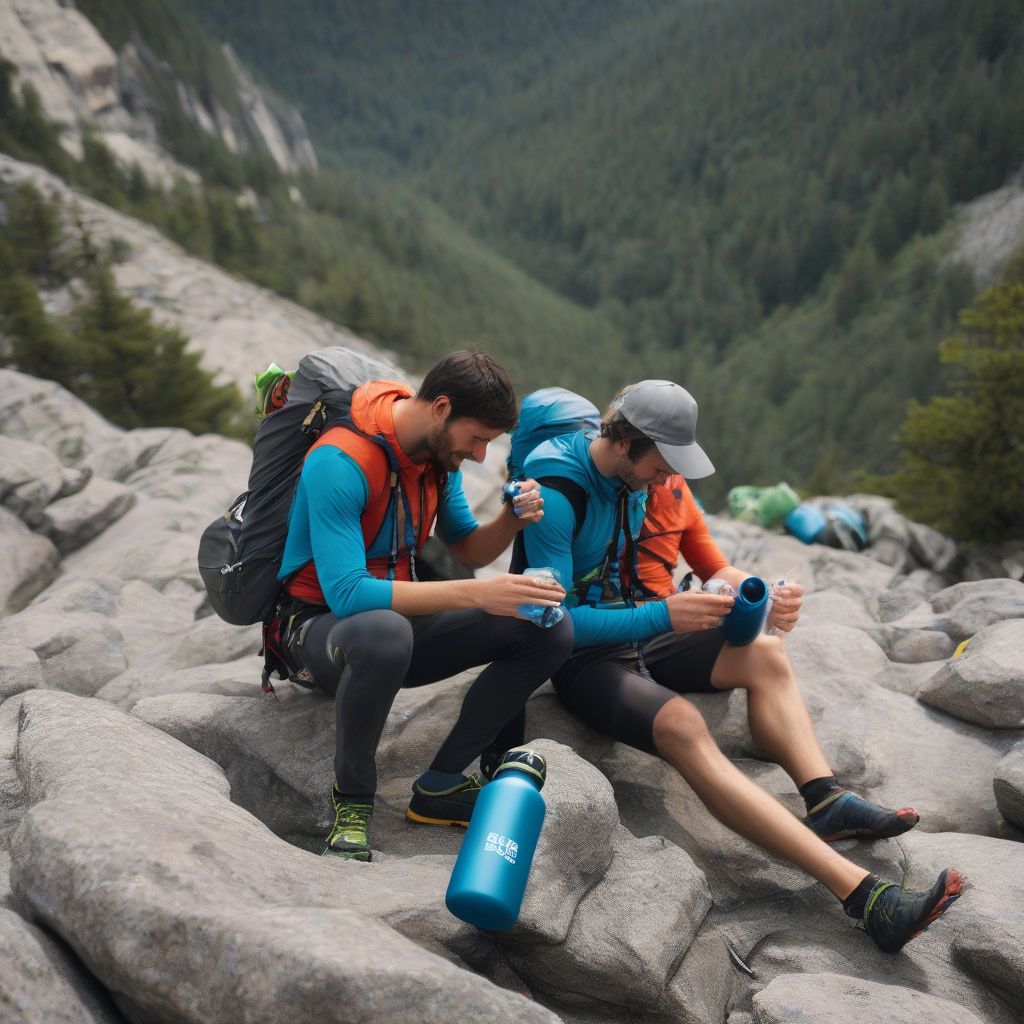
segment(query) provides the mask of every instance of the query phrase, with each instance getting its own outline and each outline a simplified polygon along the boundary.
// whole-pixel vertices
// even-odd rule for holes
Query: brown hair
[[[614,443],[625,441],[629,442],[627,456],[632,462],[636,462],[654,447],[655,442],[628,421],[618,408],[618,401],[628,388],[623,388],[616,394],[601,420],[600,436]]]
[[[429,403],[443,396],[451,401],[451,418],[473,418],[491,429],[509,429],[515,425],[518,417],[515,393],[507,373],[494,358],[483,352],[462,350],[447,355],[431,368],[425,376],[416,397]]]

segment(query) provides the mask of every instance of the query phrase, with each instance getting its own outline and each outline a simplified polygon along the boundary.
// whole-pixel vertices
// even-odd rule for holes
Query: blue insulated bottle
[[[446,906],[456,917],[481,929],[498,930],[510,928],[517,920],[546,810],[540,791],[546,776],[546,765],[542,756],[526,749],[514,749],[505,753],[491,781],[480,792],[447,889]]]
[[[764,580],[759,577],[749,577],[741,583],[736,594],[733,608],[725,618],[723,625],[723,631],[728,642],[736,646],[742,646],[751,643],[762,630],[770,607],[768,586]]]

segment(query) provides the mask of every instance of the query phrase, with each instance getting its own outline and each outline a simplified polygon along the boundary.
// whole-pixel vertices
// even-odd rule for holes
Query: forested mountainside
[[[296,115],[272,94],[256,93],[249,72],[182,7],[159,0],[84,0],[77,6],[91,21],[51,0],[16,0],[4,17],[12,19],[10,37],[0,45],[0,151],[47,166],[76,187],[130,214],[153,223],[190,252],[266,286],[397,352],[411,369],[421,368],[452,347],[470,344],[488,348],[533,369],[539,378],[557,372],[559,345],[613,352],[612,331],[602,317],[561,297],[470,235],[439,207],[396,182],[382,182],[341,169],[318,169],[307,159],[300,170],[277,163],[274,153],[239,145],[237,125],[249,122],[265,126],[269,116],[290,125]],[[86,95],[85,114],[69,129],[67,111],[50,101],[51,76],[68,36],[85,55],[112,48],[96,75],[84,60],[67,69],[73,86]],[[134,132],[148,131],[174,160],[156,159],[158,169],[178,167],[177,180],[153,173],[111,148],[113,126],[121,143],[126,120]],[[102,96],[87,95],[99,79],[105,83]],[[22,37],[22,51],[10,42],[16,32]],[[76,84],[76,70],[88,80]]]
[[[505,361],[523,390],[555,382],[581,389],[601,405],[620,384],[644,376],[668,376],[686,383],[702,401],[702,434],[720,470],[701,490],[714,503],[732,484],[780,479],[818,490],[849,487],[861,473],[889,471],[908,400],[928,398],[944,383],[936,348],[978,291],[970,269],[949,258],[958,243],[960,205],[1005,183],[1024,163],[1024,37],[1015,4],[1004,0],[898,2],[765,0],[590,2],[327,4],[296,0],[285,15],[268,0],[172,5],[163,0],[81,0],[78,6],[118,54],[118,67],[163,68],[143,90],[162,142],[188,172],[172,184],[155,180],[85,130],[81,154],[65,153],[26,75],[7,69],[0,84],[0,149],[56,170],[76,187],[153,223],[189,250],[305,305],[393,350],[414,370],[459,344],[485,346]],[[247,109],[234,52],[243,60],[248,89],[270,86],[266,110],[298,105],[320,150],[321,168],[298,171],[192,124],[181,96],[237,122]],[[55,0],[15,0],[16,12]],[[135,79],[120,100],[138,102]]]
[[[1024,33],[1017,3],[998,0],[881,3],[877,0],[725,0],[719,3],[473,3],[293,4],[285,24],[268,0],[228,3],[194,7],[214,32],[225,34],[299,106],[335,161],[373,171],[429,195],[471,232],[575,304],[600,314],[618,351],[610,377],[594,372],[593,353],[564,344],[560,382],[580,386],[600,402],[616,384],[645,372],[676,376],[706,398],[705,434],[719,445],[720,478],[705,485],[710,495],[738,480],[786,475],[836,484],[857,469],[886,470],[908,399],[932,394],[942,381],[936,346],[975,291],[969,273],[944,261],[957,236],[951,219],[958,205],[1003,184],[1024,162]]]

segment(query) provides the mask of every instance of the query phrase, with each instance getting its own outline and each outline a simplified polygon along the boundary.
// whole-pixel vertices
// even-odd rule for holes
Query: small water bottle
[[[446,892],[446,907],[458,918],[481,929],[502,930],[514,925],[518,917],[546,810],[540,791],[546,778],[546,765],[542,756],[526,749],[513,749],[504,754],[491,782],[480,792]]]
[[[520,514],[518,507],[515,505],[514,498],[520,494],[520,481],[511,480],[505,483],[502,488],[502,500],[510,504],[512,508],[513,515],[518,518]]]
[[[524,604],[517,607],[519,614],[528,619],[536,625],[545,628],[553,626],[562,620],[565,614],[564,608],[560,605],[550,606]],[[540,568],[529,568],[523,571],[523,576],[533,576],[559,585],[561,581],[558,571],[550,566]]]
[[[764,627],[770,605],[768,585],[761,577],[749,577],[740,584],[736,593],[733,607],[725,618],[722,627],[727,641],[735,646],[743,646],[752,642]]]

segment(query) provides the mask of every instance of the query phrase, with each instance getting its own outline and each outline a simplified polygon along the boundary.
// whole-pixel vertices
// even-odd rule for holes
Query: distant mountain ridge
[[[263,152],[286,174],[317,168],[317,158],[300,113],[292,106],[261,91],[233,51],[195,42],[195,61],[201,75],[190,82],[165,60],[140,33],[136,18],[155,7],[147,0],[119,7],[103,0],[81,0],[77,9],[52,0],[11,0],[0,7],[0,54],[15,66],[18,79],[35,87],[47,118],[59,128],[64,147],[81,156],[83,131],[93,131],[125,166],[136,162],[149,177],[168,184],[176,173],[195,179],[195,173],[173,156],[174,142],[166,137],[168,125],[184,117],[196,130],[221,141],[231,153]],[[176,13],[166,20],[179,36],[188,37],[188,15]],[[194,40],[203,39],[197,25],[190,32]]]

